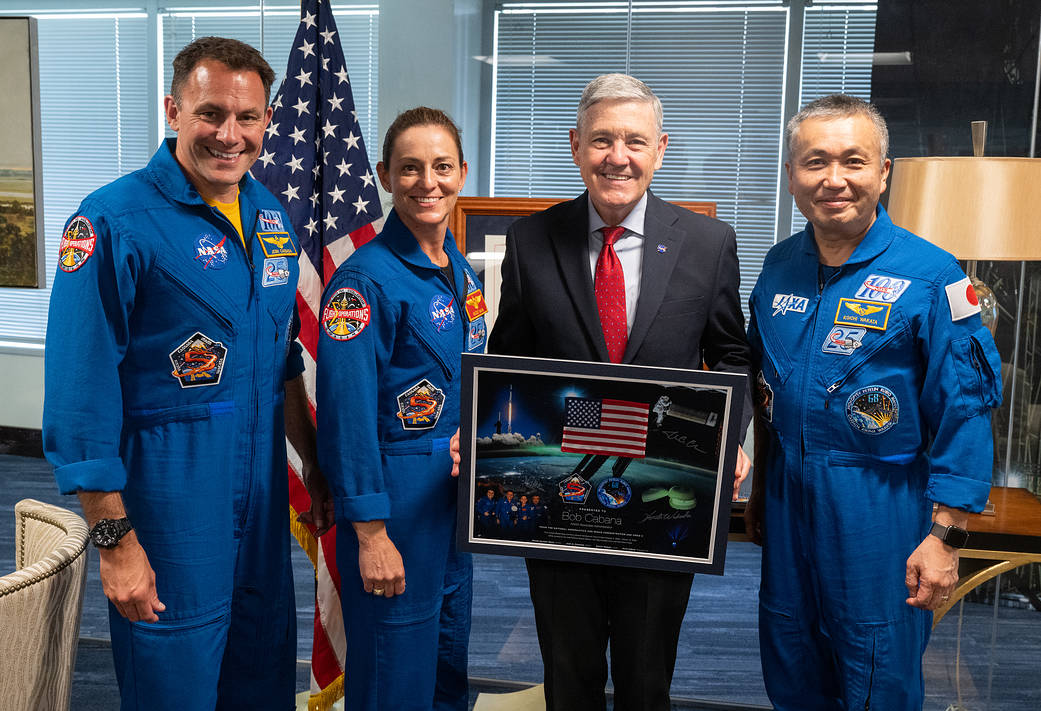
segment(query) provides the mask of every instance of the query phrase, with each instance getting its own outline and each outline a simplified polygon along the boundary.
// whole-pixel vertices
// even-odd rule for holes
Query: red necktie
[[[627,342],[627,324],[624,276],[622,266],[613,246],[614,242],[622,236],[626,228],[618,226],[600,228],[603,235],[603,246],[596,264],[594,288],[600,321],[607,346],[610,362],[621,363]]]

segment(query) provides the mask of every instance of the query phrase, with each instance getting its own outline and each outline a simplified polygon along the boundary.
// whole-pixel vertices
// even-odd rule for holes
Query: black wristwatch
[[[133,529],[128,516],[118,519],[99,519],[89,532],[90,541],[98,548],[109,550],[115,548],[123,537]]]
[[[967,543],[969,534],[967,530],[953,525],[947,526],[934,522],[929,533],[939,538],[946,544],[957,549],[961,549],[965,547]]]

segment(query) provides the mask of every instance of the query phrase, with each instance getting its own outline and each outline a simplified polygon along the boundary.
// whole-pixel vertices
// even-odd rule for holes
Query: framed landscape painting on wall
[[[0,287],[40,287],[45,284],[44,233],[43,227],[38,69],[37,62],[36,19],[27,17],[0,17],[0,115],[4,116],[0,124]]]

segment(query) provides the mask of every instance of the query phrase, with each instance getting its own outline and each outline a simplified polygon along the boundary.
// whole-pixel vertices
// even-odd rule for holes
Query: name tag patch
[[[70,222],[68,227],[62,235],[59,246],[59,267],[66,272],[73,272],[80,268],[93,253],[96,245],[96,234],[90,221],[84,216],[77,216]]]
[[[775,294],[773,298],[772,306],[774,310],[771,316],[775,316],[779,314],[784,315],[790,312],[805,313],[808,305],[808,298],[799,296],[792,294]]]
[[[284,231],[276,232],[262,232],[258,231],[257,235],[259,239],[264,253],[266,257],[270,258],[282,256],[297,256],[298,252],[289,233]]]
[[[842,298],[839,303],[835,319],[835,324],[842,325],[862,326],[869,329],[886,331],[892,304],[885,304],[864,300]]]
[[[221,342],[215,341],[197,331],[168,355],[174,368],[171,374],[176,378],[182,388],[215,385],[219,383],[227,355],[227,349]]]
[[[288,258],[285,257],[265,258],[263,269],[262,286],[266,287],[288,284],[290,273]]]
[[[397,416],[401,422],[404,430],[413,430],[432,429],[436,424],[442,411],[445,398],[444,392],[436,387],[428,379],[424,379],[397,396],[398,410]]]
[[[846,413],[848,421],[853,428],[863,433],[872,435],[884,433],[898,423],[899,407],[898,399],[892,391],[880,385],[872,385],[858,390],[851,394],[846,403]]]
[[[867,332],[865,328],[838,326],[831,330],[822,345],[822,352],[848,356],[863,345],[863,338]]]
[[[855,294],[855,298],[884,303],[895,303],[911,284],[910,280],[875,274],[869,274]]]
[[[371,308],[359,292],[354,289],[345,287],[337,290],[322,310],[322,325],[326,334],[335,340],[349,340],[359,335],[369,323],[371,314]]]

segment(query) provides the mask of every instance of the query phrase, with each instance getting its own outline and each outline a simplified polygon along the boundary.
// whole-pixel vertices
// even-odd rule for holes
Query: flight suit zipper
[[[257,209],[250,224],[243,220],[240,245],[243,249],[248,269],[248,294],[247,301],[253,305],[252,328],[252,362],[247,364],[249,370],[248,407],[248,423],[242,433],[248,440],[248,452],[242,470],[243,484],[241,499],[241,508],[237,513],[237,532],[240,536],[245,527],[252,504],[252,495],[254,480],[256,448],[256,432],[259,419],[259,402],[257,396],[257,372],[261,354],[260,321],[261,307],[258,290],[256,286],[256,272],[252,252],[254,240],[260,241],[255,232],[260,213]],[[226,216],[215,207],[209,206],[213,216],[235,235],[239,232]],[[242,193],[238,197],[241,220],[243,216],[242,205]]]

